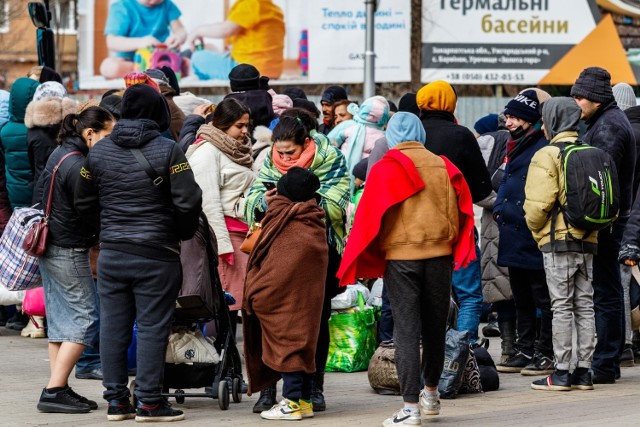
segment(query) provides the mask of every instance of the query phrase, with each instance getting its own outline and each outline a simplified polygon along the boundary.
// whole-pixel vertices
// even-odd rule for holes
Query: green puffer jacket
[[[27,128],[24,123],[25,114],[27,106],[31,100],[39,83],[31,78],[18,78],[11,87],[9,105],[9,120],[0,130],[0,140],[6,163],[5,170],[7,191],[12,209],[19,207],[31,205],[33,188],[32,184],[33,176],[28,156],[27,135]]]

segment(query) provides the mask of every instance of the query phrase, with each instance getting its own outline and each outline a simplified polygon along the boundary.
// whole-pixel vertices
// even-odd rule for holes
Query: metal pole
[[[363,97],[366,99],[375,95],[375,62],[374,39],[374,15],[377,8],[377,0],[365,0],[366,12],[365,60],[364,69],[364,82]]]

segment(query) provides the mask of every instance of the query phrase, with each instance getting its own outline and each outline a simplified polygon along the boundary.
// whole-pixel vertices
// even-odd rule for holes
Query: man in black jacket
[[[571,90],[571,95],[582,110],[582,118],[588,126],[583,139],[585,143],[602,149],[611,155],[615,163],[620,187],[620,211],[618,219],[608,228],[598,232],[598,252],[593,261],[593,281],[597,342],[592,364],[594,384],[601,383],[614,383],[620,374],[619,358],[624,346],[624,318],[623,293],[619,268],[617,259],[625,226],[628,220],[631,208],[633,179],[636,157],[635,137],[628,119],[616,104],[611,87],[611,77],[608,71],[598,67],[590,67],[583,70]]]
[[[162,386],[165,354],[175,303],[182,280],[180,257],[180,241],[191,238],[196,231],[201,210],[202,194],[184,155],[176,143],[160,135],[169,127],[170,115],[165,98],[151,86],[138,84],[126,89],[122,101],[121,118],[110,135],[95,146],[87,157],[75,195],[75,206],[78,212],[89,220],[100,224],[101,250],[98,261],[98,288],[101,306],[100,345],[103,370],[104,398],[109,402],[108,420],[120,420],[134,418],[139,421],[174,421],[183,419],[183,413],[170,408],[160,395]],[[131,341],[133,321],[137,320],[137,372],[135,393],[139,403],[136,410],[129,403],[127,364],[127,349]]]
[[[472,132],[463,126],[457,124],[453,114],[456,108],[457,96],[452,86],[444,81],[436,81],[426,85],[416,93],[416,102],[421,111],[421,121],[427,133],[425,147],[434,154],[446,156],[462,173],[469,186],[474,204],[479,202],[491,194],[492,189],[489,174],[476,139]],[[463,269],[455,270],[451,284],[460,307],[457,329],[470,332],[470,341],[473,345],[478,337],[478,330],[483,300],[481,285],[480,261],[476,260]],[[476,251],[479,259],[479,249],[476,244]]]

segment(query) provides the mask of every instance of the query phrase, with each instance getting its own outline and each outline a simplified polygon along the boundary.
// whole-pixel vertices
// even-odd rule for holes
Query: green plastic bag
[[[365,301],[363,296],[359,291],[358,302],[359,312],[334,314],[329,320],[330,341],[328,358],[325,370],[330,372],[334,371],[353,372],[367,370],[370,360],[376,349],[375,310],[371,309],[365,310]]]

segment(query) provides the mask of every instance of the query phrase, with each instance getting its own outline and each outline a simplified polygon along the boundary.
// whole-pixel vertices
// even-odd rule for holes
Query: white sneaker
[[[419,412],[414,412],[403,408],[395,413],[394,412],[393,416],[387,419],[383,422],[383,426],[387,427],[390,426],[415,425],[421,425],[421,420]]]
[[[29,320],[26,327],[21,330],[21,337],[41,338],[45,338],[45,331],[43,326],[44,324],[44,317],[36,316],[30,316]]]
[[[439,415],[440,411],[440,406],[439,393],[437,391],[435,395],[428,393],[423,389],[420,393],[420,402],[422,415]]]
[[[301,407],[296,403],[285,398],[277,404],[270,409],[261,412],[261,418],[265,419],[274,420],[302,420]]]

